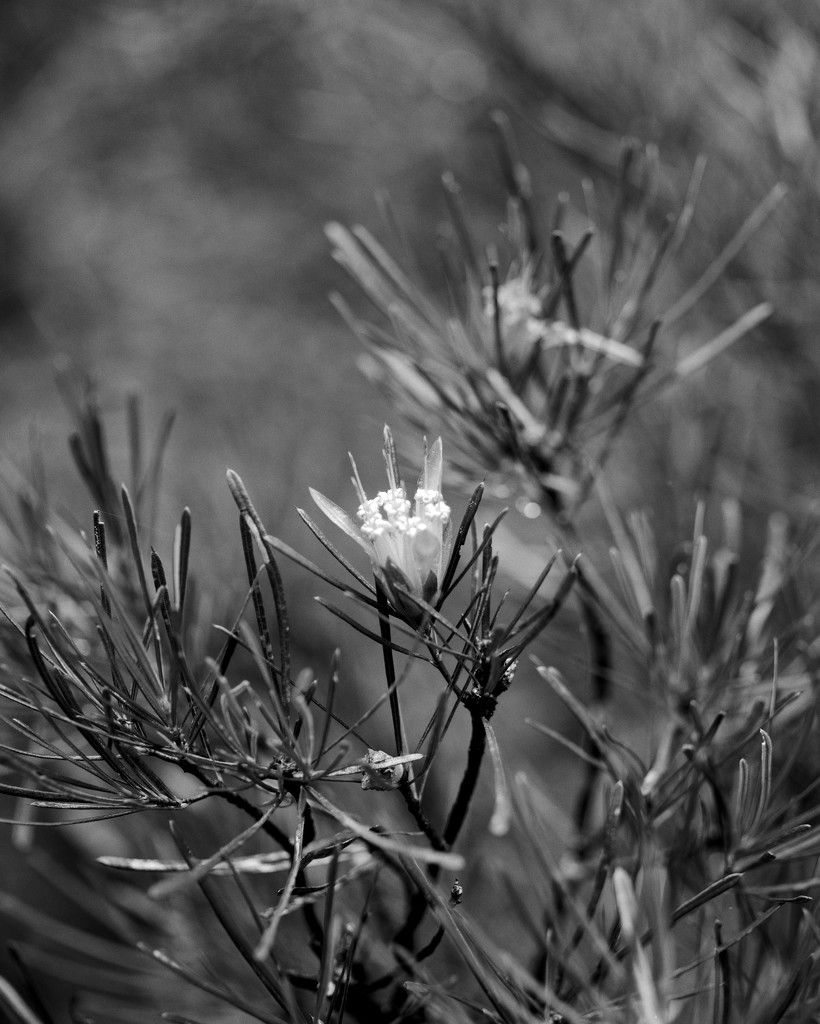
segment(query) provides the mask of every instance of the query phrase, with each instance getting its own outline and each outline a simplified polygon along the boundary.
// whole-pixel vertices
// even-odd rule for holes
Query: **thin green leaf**
[[[769,303],[761,303],[747,312],[728,328],[693,352],[679,360],[675,367],[674,373],[680,379],[684,379],[703,369],[711,362],[770,316],[773,310]]]
[[[495,799],[493,812],[488,828],[491,835],[498,837],[504,836],[509,832],[512,814],[512,809],[506,775],[497,739],[494,732],[489,723],[485,723],[485,727],[488,748],[493,766],[495,787]]]
[[[308,488],[315,503],[325,515],[332,522],[357,543],[370,555],[372,555],[372,546],[365,540],[356,524],[346,511],[318,491],[313,488]]]

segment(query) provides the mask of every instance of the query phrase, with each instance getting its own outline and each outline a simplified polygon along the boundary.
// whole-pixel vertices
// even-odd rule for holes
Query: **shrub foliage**
[[[2,909],[27,927],[0,988],[0,1001],[25,1024],[138,1018],[161,1009],[169,1021],[335,1021],[666,1022],[809,1022],[820,1013],[817,922],[811,903],[818,852],[813,604],[806,566],[811,547],[781,513],[771,516],[765,537],[744,536],[740,496],[703,495],[681,537],[655,537],[651,511],[620,509],[607,483],[609,459],[638,410],[704,370],[767,317],[767,305],[755,306],[686,348],[675,330],[776,201],[774,192],[691,287],[664,311],[659,284],[686,237],[703,168],[697,165],[677,213],[658,209],[657,156],[627,144],[609,220],[578,231],[563,199],[549,219],[535,206],[503,118],[497,120],[509,208],[498,238],[489,247],[475,239],[457,182],[444,178],[450,220],[440,239],[445,288],[418,280],[398,242],[391,252],[363,228],[329,227],[334,254],[372,302],[370,317],[336,302],[365,346],[366,367],[411,426],[443,435],[425,446],[417,490],[406,486],[393,433],[384,429],[387,487],[370,498],[354,465],[353,511],[315,491],[320,516],[300,510],[316,562],[270,532],[239,476],[229,471],[242,559],[235,607],[189,573],[193,516],[184,509],[169,553],[149,547],[169,422],[161,424],[148,460],[138,406],[132,405],[130,483],[115,478],[93,389],[64,381],[75,424],[70,450],[95,504],[88,535],[77,535],[53,514],[40,473],[7,489],[1,791],[15,842],[52,884],[78,892],[88,921],[69,923],[9,892]],[[334,626],[379,648],[383,693],[353,721],[340,711],[339,689],[350,685],[338,653],[323,671],[300,665],[288,609],[289,573],[311,573]],[[545,771],[513,771],[492,727],[524,672],[536,674],[578,720],[574,738],[528,719],[544,743]],[[543,565],[528,590],[503,590],[502,510],[483,523],[485,491],[547,521],[557,544],[532,553]],[[579,618],[578,678],[566,678],[545,659],[556,616]],[[507,851],[491,876],[505,921],[496,929],[468,888],[486,858],[483,834]],[[99,836],[119,851],[90,860],[80,822],[103,822]],[[72,864],[60,860],[35,827],[63,824]],[[571,791],[572,829],[558,841],[554,810],[557,791]],[[463,836],[479,787],[492,786],[492,813]],[[569,784],[548,767],[557,743],[566,747],[577,768]],[[69,979],[69,995],[43,995],[48,978]],[[587,554],[605,536],[608,562]],[[626,678],[633,711],[619,715]]]

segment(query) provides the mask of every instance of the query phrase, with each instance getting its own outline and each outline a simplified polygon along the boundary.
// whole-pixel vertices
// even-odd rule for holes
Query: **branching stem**
[[[258,822],[263,816],[264,812],[255,805],[237,793],[227,790],[214,790],[214,795],[220,797]],[[268,820],[261,829],[286,852],[292,856],[293,852],[293,844],[286,834],[279,829],[272,821]],[[204,785],[211,789],[212,785],[205,772],[196,764],[186,757],[181,757],[178,762],[183,771],[194,776]]]
[[[441,851],[447,851],[447,844],[429,820],[423,810],[420,802],[409,785],[403,784],[399,789],[410,812],[419,827],[427,837],[434,849]]]

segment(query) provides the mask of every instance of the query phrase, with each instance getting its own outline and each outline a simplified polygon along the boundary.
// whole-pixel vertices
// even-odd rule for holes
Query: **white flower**
[[[499,322],[505,350],[509,354],[528,354],[534,341],[541,339],[544,350],[578,347],[609,358],[614,362],[639,368],[643,363],[643,356],[638,351],[614,338],[604,336],[584,327],[576,329],[559,320],[544,320],[541,298],[534,292],[530,271],[526,269],[499,286],[497,292]],[[485,319],[492,322],[495,316],[495,302],[493,288],[489,286],[483,289]]]
[[[497,298],[500,326],[506,349],[512,352],[524,350],[543,334],[544,328],[541,300],[532,288],[531,275],[526,271],[519,275],[511,278],[498,287]],[[495,316],[495,305],[494,290],[492,286],[488,286],[483,289],[484,307],[484,317],[491,322]]]
[[[404,483],[399,480],[392,435],[385,426],[385,459],[387,464],[388,488],[372,498],[367,497],[354,464],[353,483],[360,501],[357,514],[359,526],[349,515],[319,492],[310,489],[314,500],[324,513],[368,552],[376,575],[395,609],[416,626],[424,619],[424,610],[418,602],[431,605],[438,593],[450,548],[450,510],[440,491],[443,467],[441,438],[437,439],[425,454],[424,464],[413,499],[409,499]]]

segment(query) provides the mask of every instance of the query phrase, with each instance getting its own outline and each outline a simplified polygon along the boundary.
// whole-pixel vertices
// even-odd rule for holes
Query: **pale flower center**
[[[403,487],[395,487],[378,493],[375,498],[363,500],[358,509],[362,535],[373,545],[373,560],[395,600],[401,605],[404,592],[425,601],[431,600],[439,585],[444,554],[444,531],[450,517],[450,509],[437,489],[419,487],[411,503]]]
[[[409,501],[402,487],[379,492],[376,497],[365,501],[359,506],[358,517],[362,521],[361,532],[373,542],[386,535],[411,538],[435,525],[440,528],[447,524],[450,514],[450,508],[444,501],[440,492],[430,489],[421,488],[416,492],[414,504]]]
[[[542,310],[538,296],[531,291],[529,281],[525,275],[510,279],[499,286],[497,294],[497,299],[502,327],[508,332],[514,333],[523,329],[524,336],[521,340],[532,341],[542,333],[543,326],[540,319]],[[490,319],[494,316],[493,288],[487,287],[483,290],[485,318]]]
[[[498,303],[503,323],[510,325],[529,317],[538,317],[541,310],[541,304],[538,298],[530,289],[528,281],[520,276],[504,282],[498,289]],[[484,287],[485,315],[492,317],[494,310],[493,291],[491,287]]]

